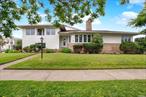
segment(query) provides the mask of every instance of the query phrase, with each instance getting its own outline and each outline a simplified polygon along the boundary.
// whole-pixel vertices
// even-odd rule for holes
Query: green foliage
[[[97,46],[99,45],[95,43],[87,43],[83,44],[85,54],[86,53],[99,53],[101,51],[101,47]]]
[[[4,53],[20,53],[22,51],[16,50],[12,50],[8,49],[4,51],[6,52]]]
[[[94,34],[93,38],[91,43],[78,44],[74,45],[73,46],[74,52],[77,53],[99,53],[101,50],[103,46],[103,41],[101,35],[97,34]]]
[[[15,23],[16,20],[20,20],[19,8],[17,6],[16,2],[13,1],[15,0],[0,0],[0,34],[4,34],[5,37],[10,37],[12,33],[11,34],[12,30],[16,30],[17,28],[16,24]]]
[[[22,48],[22,40],[17,40],[16,42],[15,49],[17,50],[21,50]]]
[[[126,54],[132,54],[139,53],[139,49],[140,49],[139,45],[135,44],[137,43],[131,42],[122,42],[120,45],[120,50],[124,52]]]
[[[40,56],[35,57],[30,60],[26,60],[26,61],[9,66],[8,68],[10,68],[15,69],[13,68],[20,69],[40,69],[106,69],[127,68],[131,69],[142,68],[146,68],[146,55],[142,55],[136,54],[137,55],[123,54],[103,54],[74,54],[56,53],[48,53],[50,54],[45,53],[44,56],[43,60],[40,59]],[[4,61],[3,60],[1,57],[0,60]]]
[[[145,97],[146,92],[145,94],[146,89],[145,86],[146,80],[116,80],[112,81],[76,81],[66,82],[60,81],[62,82],[44,81],[0,81],[0,92],[1,96],[8,97]]]
[[[2,64],[13,61],[17,60],[21,58],[27,57],[33,54],[23,53],[0,53],[0,64]]]
[[[74,53],[81,53],[81,52],[83,49],[83,44],[75,44],[74,46],[73,44],[73,49]]]
[[[17,27],[14,21],[16,20],[20,20],[20,19],[22,15],[26,15],[29,23],[31,24],[35,24],[41,21],[41,17],[38,10],[43,9],[47,17],[47,20],[50,22],[52,19],[52,23],[59,26],[61,22],[62,23],[67,23],[71,25],[73,25],[77,23],[80,23],[84,20],[82,20],[85,16],[89,15],[92,20],[94,20],[94,19],[104,15],[104,9],[106,1],[107,0],[74,0],[76,1],[66,0],[61,1],[59,0],[48,0],[44,2],[45,1],[35,0],[20,0],[19,3],[19,7],[17,2],[14,0],[1,0],[0,3],[0,23],[2,23],[2,27],[0,30],[6,37],[11,36],[12,29],[13,30],[17,28]],[[53,9],[50,7],[48,7],[48,5],[53,7]],[[53,16],[53,20],[52,18]]]
[[[103,46],[103,40],[101,36],[102,35],[96,34],[94,34],[92,41],[92,43],[96,43],[99,47],[100,48],[104,47]]]
[[[86,53],[99,53],[101,50],[103,46],[103,40],[101,36],[102,35],[96,34],[93,36],[92,43],[87,43],[83,44],[85,54]]]
[[[53,49],[44,49],[44,53],[54,53],[57,52]]]
[[[61,52],[66,53],[71,53],[71,49],[67,48],[62,48]]]
[[[41,48],[41,43],[35,43],[37,44],[32,44],[29,46],[23,48],[23,51],[26,52],[32,53],[36,52],[40,52]],[[43,44],[43,48],[45,48],[45,44]]]
[[[146,50],[146,38],[139,38],[135,40],[138,45],[139,45],[140,49],[140,50],[143,54]]]
[[[144,7],[139,13],[137,17],[138,18],[133,19],[130,23],[129,21],[129,25],[136,27],[145,27],[146,25],[146,2],[145,0]],[[142,33],[146,33],[146,29],[144,29],[140,32]]]

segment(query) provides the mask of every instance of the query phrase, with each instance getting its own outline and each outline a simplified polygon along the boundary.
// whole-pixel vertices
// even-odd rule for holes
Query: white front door
[[[63,42],[62,46],[65,47],[67,46],[66,40],[67,40],[65,36],[63,39],[63,40],[62,44]]]
[[[68,39],[67,37],[61,37],[61,47],[67,47]]]

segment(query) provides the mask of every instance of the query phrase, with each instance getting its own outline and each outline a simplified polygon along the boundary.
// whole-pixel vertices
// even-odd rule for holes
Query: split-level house
[[[87,43],[92,41],[93,35],[98,34],[99,34],[102,36],[104,45],[103,48],[102,53],[116,53],[120,52],[119,47],[122,41],[130,41],[134,40],[132,38],[133,36],[138,34],[139,33],[131,32],[116,31],[98,30],[92,30],[92,21],[88,20],[86,23],[86,30],[80,30],[76,28],[64,25],[63,25],[60,27],[55,27],[52,25],[23,25],[19,26],[23,31],[22,46],[23,48],[32,44],[39,43],[40,43],[40,38],[43,37],[44,41],[45,47],[49,49],[58,49],[62,48],[67,47],[73,50],[73,46],[74,44],[78,44]]]

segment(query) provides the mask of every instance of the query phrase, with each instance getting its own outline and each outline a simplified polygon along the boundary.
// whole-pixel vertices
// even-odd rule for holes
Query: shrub
[[[23,50],[25,52],[30,52],[30,47],[28,46],[26,47],[24,47]]]
[[[81,44],[75,44],[77,45],[73,45],[74,54],[75,53],[81,53],[82,49],[83,49],[83,45]]]
[[[29,46],[23,48],[23,51],[26,52],[32,53],[37,52],[39,52],[41,49],[41,44],[35,43],[37,44],[32,44]]]
[[[20,53],[22,51],[16,50],[12,50],[8,49],[4,51],[6,52],[4,53]]]
[[[6,48],[5,53],[7,53],[11,50],[9,49],[7,49]]]
[[[94,43],[87,43],[83,44],[85,54],[86,53],[99,53],[101,50],[102,49],[98,47],[98,44]]]
[[[126,54],[130,54],[139,53],[140,48],[136,43],[132,42],[122,42],[120,46],[120,50],[122,51]]]
[[[63,48],[61,51],[61,52],[66,53],[71,53],[71,49],[67,48]]]
[[[55,53],[56,51],[52,49],[44,49],[44,53]]]
[[[135,40],[135,44],[136,42],[139,46],[141,54],[142,53],[146,52],[146,38],[139,38]]]
[[[92,42],[90,43],[81,44],[75,45],[73,47],[74,52],[77,53],[82,53],[80,52],[87,53],[99,53],[101,50],[103,46],[103,41],[102,37],[98,34],[95,34],[93,37]]]
[[[83,44],[84,52],[87,53],[97,53],[101,52],[103,45],[103,40],[101,36],[98,34],[96,34],[93,36],[92,43],[87,43]]]
[[[103,46],[103,40],[101,36],[102,35],[96,34],[93,36],[92,43],[95,43],[102,48]]]

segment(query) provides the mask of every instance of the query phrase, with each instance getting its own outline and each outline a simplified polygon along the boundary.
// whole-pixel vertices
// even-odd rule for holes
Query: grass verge
[[[0,65],[3,64],[14,61],[20,59],[27,57],[33,54],[29,53],[0,53]]]
[[[57,69],[64,69],[62,70],[69,69],[73,69],[71,70],[78,69],[113,69],[142,69],[146,68],[146,55],[116,55],[98,54],[70,54],[57,53],[53,54],[44,54],[44,59],[42,60],[41,61],[40,56],[35,57],[29,60],[16,64],[9,67],[7,68],[10,69],[29,69],[33,70],[37,69],[41,70],[46,69],[44,70]]]
[[[0,97],[2,96],[3,97],[145,97],[146,95],[146,80],[129,80],[125,81],[100,81],[82,82],[48,82],[30,81],[0,81]]]

